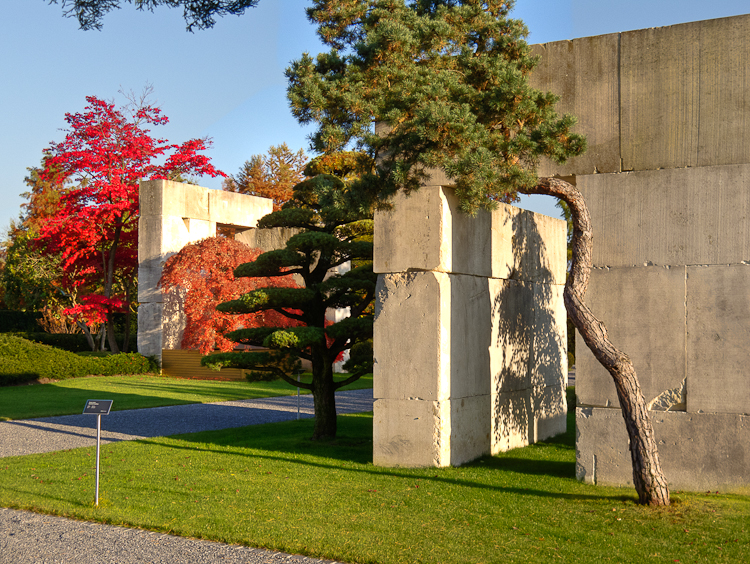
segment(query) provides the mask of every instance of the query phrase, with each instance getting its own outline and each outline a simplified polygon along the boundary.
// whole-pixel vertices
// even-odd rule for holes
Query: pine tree
[[[289,227],[303,230],[289,239],[284,249],[263,253],[253,262],[243,264],[234,270],[235,277],[274,277],[296,275],[304,282],[301,288],[265,287],[246,293],[239,298],[219,305],[219,311],[238,314],[274,311],[301,325],[297,327],[261,327],[241,329],[228,333],[226,337],[239,343],[266,347],[268,352],[239,352],[217,353],[204,358],[202,364],[215,367],[229,366],[248,369],[249,380],[278,378],[311,391],[314,399],[315,416],[314,441],[336,437],[335,391],[372,371],[372,341],[373,315],[371,305],[374,297],[376,278],[372,266],[372,210],[357,211],[349,202],[351,181],[373,167],[370,160],[352,152],[313,160],[304,171],[309,178],[294,186],[294,197],[279,210],[260,219],[259,228]],[[343,366],[350,374],[339,382],[334,379],[333,365],[346,349],[350,349],[350,360]],[[299,358],[312,363],[312,383],[297,382],[293,375],[299,368]],[[333,310],[349,308],[349,316],[335,323],[329,318]],[[335,273],[335,268],[354,263],[351,269],[343,273]]]

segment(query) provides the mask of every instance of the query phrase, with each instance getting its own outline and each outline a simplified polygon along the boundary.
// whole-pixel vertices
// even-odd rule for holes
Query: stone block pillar
[[[567,382],[566,316],[562,296],[566,265],[565,222],[501,204],[494,213],[480,212],[475,218],[460,214],[452,188],[428,185],[410,196],[396,196],[393,211],[375,213],[375,271],[379,272],[374,337],[374,464],[389,466],[437,466],[460,465],[480,456],[526,445],[566,431],[565,389]]]

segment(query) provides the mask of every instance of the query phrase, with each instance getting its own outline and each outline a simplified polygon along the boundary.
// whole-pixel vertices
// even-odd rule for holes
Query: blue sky
[[[159,8],[153,13],[136,11],[130,3],[104,17],[102,31],[80,31],[75,20],[63,18],[60,5],[48,5],[47,0],[3,0],[3,17],[0,24],[0,181],[0,229],[3,233],[20,211],[26,167],[39,165],[43,149],[63,139],[64,113],[82,111],[87,94],[124,104],[118,90],[140,92],[147,83],[155,87],[153,100],[171,120],[167,126],[154,128],[154,134],[176,142],[209,135],[214,141],[209,154],[217,167],[232,175],[251,155],[265,152],[269,146],[286,142],[292,149],[307,148],[306,131],[291,116],[286,103],[284,69],[303,52],[317,53],[321,48],[313,28],[304,15],[307,0],[260,0],[259,6],[238,17],[220,18],[214,29],[187,33],[180,9]],[[538,43],[750,13],[746,0],[631,0],[627,2],[596,0],[517,0],[514,16],[525,21],[530,31],[529,42]],[[523,200],[520,206],[551,215],[557,215],[550,197]],[[219,189],[220,180],[206,178],[202,185]]]

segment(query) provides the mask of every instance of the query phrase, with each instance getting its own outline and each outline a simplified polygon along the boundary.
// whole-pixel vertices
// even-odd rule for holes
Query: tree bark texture
[[[312,440],[330,440],[336,438],[337,428],[337,418],[335,400],[335,390],[333,376],[333,367],[331,362],[324,358],[316,362],[318,355],[313,356],[313,386],[312,391],[314,403],[315,423]]]
[[[523,193],[549,195],[564,200],[571,210],[574,229],[572,244],[572,256],[571,269],[564,290],[564,301],[568,315],[588,347],[613,378],[629,438],[634,484],[641,504],[660,506],[670,504],[669,489],[661,468],[651,418],[633,364],[627,355],[616,348],[609,339],[606,328],[602,322],[595,317],[584,301],[589,281],[592,262],[593,236],[590,215],[582,195],[574,186],[558,178],[542,178],[536,187],[524,191]]]

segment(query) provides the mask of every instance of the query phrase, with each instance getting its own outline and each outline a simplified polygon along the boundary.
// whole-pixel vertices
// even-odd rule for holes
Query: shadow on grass
[[[548,489],[491,484],[465,478],[474,474],[473,467],[526,476],[535,476],[575,482],[575,460],[569,460],[571,450],[575,448],[575,420],[573,400],[568,419],[568,432],[536,445],[494,456],[486,456],[462,467],[461,470],[432,468],[406,469],[376,467],[372,466],[372,414],[361,414],[339,417],[339,436],[332,442],[315,442],[310,439],[314,424],[312,420],[305,420],[237,428],[218,431],[172,436],[169,442],[154,439],[142,441],[147,444],[222,455],[236,455],[251,458],[339,471],[422,480],[511,493],[526,496],[580,500],[613,499],[609,496],[559,491],[557,485]],[[623,500],[632,501],[631,496],[622,496]]]

